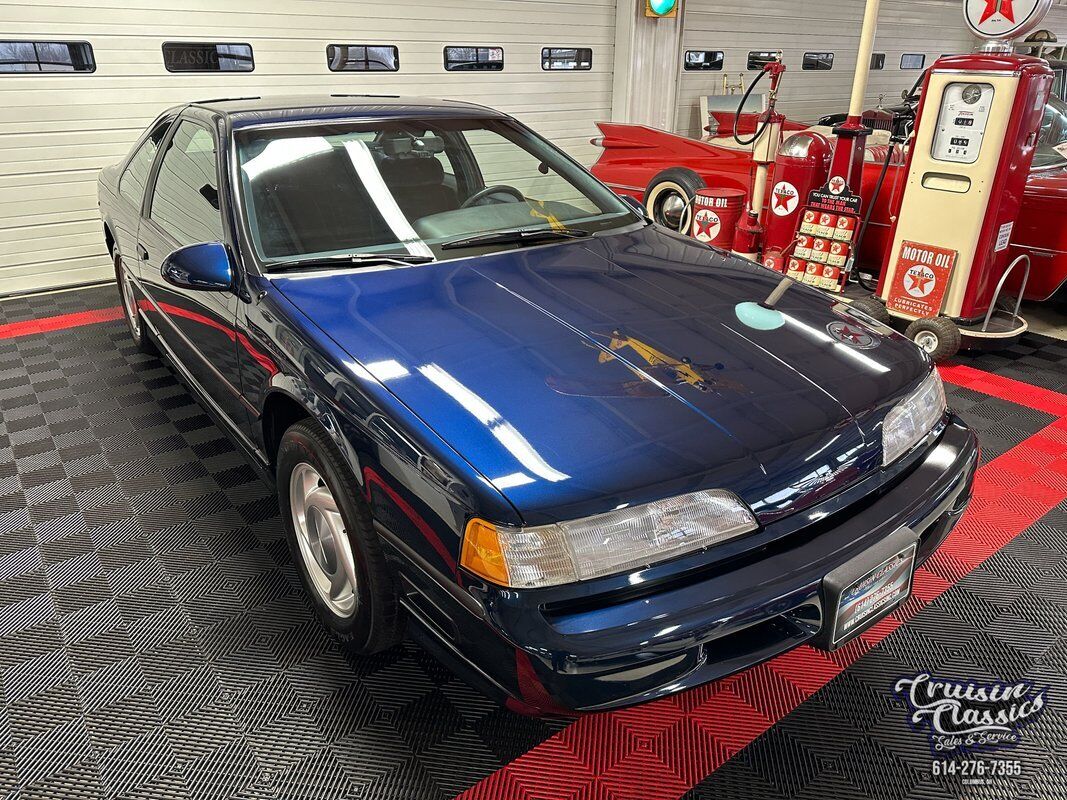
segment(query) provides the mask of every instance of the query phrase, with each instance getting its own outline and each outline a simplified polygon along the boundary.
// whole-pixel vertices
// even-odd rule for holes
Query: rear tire
[[[123,310],[123,315],[132,338],[138,350],[145,355],[159,356],[160,352],[148,331],[137,304],[137,298],[131,278],[127,274],[120,254],[116,251],[113,255],[117,285]]]
[[[691,227],[692,213],[691,201],[699,189],[703,188],[707,185],[700,176],[691,170],[680,168],[671,168],[656,175],[649,184],[644,195],[644,202],[647,213],[653,221],[672,230],[688,233]]]
[[[962,337],[958,326],[951,320],[945,317],[936,317],[916,320],[911,323],[905,331],[905,335],[928,354],[934,362],[941,362],[955,355],[960,349],[962,342]]]
[[[279,503],[294,564],[319,617],[335,634],[363,655],[383,651],[400,642],[406,625],[393,577],[389,571],[367,502],[353,489],[359,485],[334,443],[316,423],[306,419],[291,426],[282,437],[277,456],[277,486]]]

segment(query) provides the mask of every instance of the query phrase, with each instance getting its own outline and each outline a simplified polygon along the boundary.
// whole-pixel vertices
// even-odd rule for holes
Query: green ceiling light
[[[679,0],[646,0],[646,16],[658,18],[674,17],[677,13]]]

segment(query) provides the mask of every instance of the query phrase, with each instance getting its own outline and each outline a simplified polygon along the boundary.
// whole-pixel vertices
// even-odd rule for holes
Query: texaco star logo
[[[715,212],[708,209],[701,209],[696,212],[695,219],[695,237],[702,242],[709,242],[716,238],[719,232],[721,225],[721,221],[719,217]]]
[[[836,321],[828,324],[826,330],[833,338],[845,345],[861,350],[872,349],[878,345],[878,341],[869,333],[858,325],[841,321]]]
[[[780,216],[786,216],[792,213],[797,207],[799,203],[799,193],[793,184],[786,181],[781,181],[775,185],[772,191],[772,210],[775,215]]]
[[[994,39],[1002,39],[1019,38],[1039,26],[1052,5],[1052,0],[964,0],[965,19],[969,28],[980,37]]]
[[[917,298],[925,298],[933,291],[936,285],[936,276],[928,267],[921,265],[914,265],[906,271],[903,280],[905,290],[911,296]]]
[[[829,182],[829,189],[832,194],[839,195],[843,192],[846,186],[845,180],[840,176],[833,176]]]
[[[1013,0],[985,0],[986,5],[978,24],[984,23],[996,14],[999,14],[1011,23],[1015,23],[1015,16],[1013,6]]]

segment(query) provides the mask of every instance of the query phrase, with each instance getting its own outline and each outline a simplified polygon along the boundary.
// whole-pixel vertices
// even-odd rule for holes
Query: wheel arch
[[[105,220],[103,226],[104,236],[109,255],[114,258],[116,250],[116,240],[111,230],[111,223]]]

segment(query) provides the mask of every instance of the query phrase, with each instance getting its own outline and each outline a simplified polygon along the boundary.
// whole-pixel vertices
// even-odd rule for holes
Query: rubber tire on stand
[[[137,348],[141,353],[152,356],[159,356],[160,352],[152,338],[137,306],[137,299],[133,292],[132,282],[126,277],[121,255],[116,251],[113,255],[117,286],[123,311],[123,316],[131,336]]]
[[[292,425],[282,437],[277,458],[277,482],[279,503],[294,564],[319,617],[336,635],[362,654],[372,654],[389,648],[402,640],[406,621],[392,574],[387,565],[367,502],[357,492],[358,483],[336,446],[319,425],[309,419]],[[314,468],[335,500],[354,561],[356,603],[350,615],[341,617],[319,595],[304,559],[297,536],[290,494],[290,482],[295,468],[306,464]]]
[[[672,196],[680,197],[684,203],[689,203],[695,195],[698,189],[705,188],[706,184],[700,176],[691,170],[680,168],[671,168],[656,175],[648,185],[644,195],[644,205],[649,216],[656,223],[678,232],[678,223],[673,224],[663,216],[663,205]],[[681,219],[688,219],[684,233],[688,233],[692,218],[690,205],[683,213]]]
[[[891,326],[892,318],[883,302],[875,296],[861,297],[851,302],[850,308],[861,312],[886,326]]]
[[[941,362],[953,356],[960,350],[962,339],[958,326],[951,320],[945,317],[934,317],[915,320],[906,328],[905,335],[914,342],[929,355],[934,362]]]

